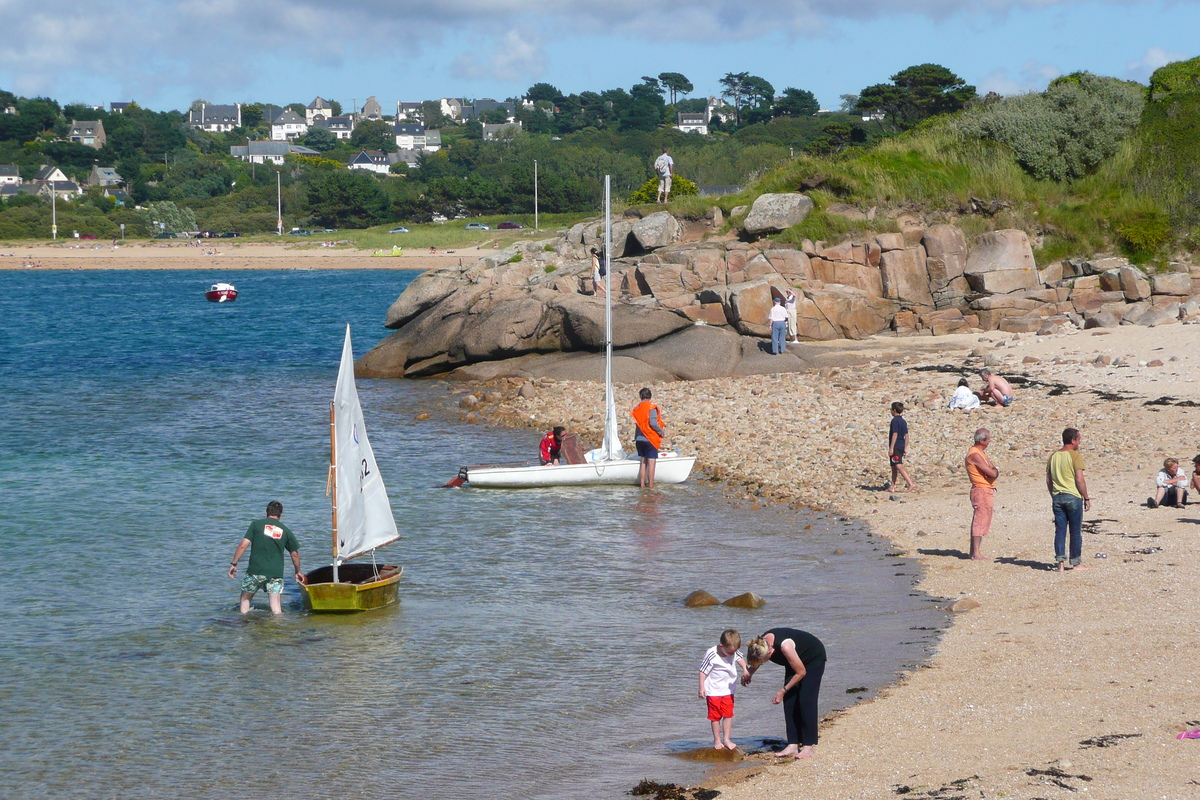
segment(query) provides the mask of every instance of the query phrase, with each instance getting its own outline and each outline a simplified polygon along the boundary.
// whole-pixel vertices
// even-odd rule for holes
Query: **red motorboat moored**
[[[231,284],[225,283],[215,283],[205,294],[206,299],[212,302],[229,302],[237,299],[238,293],[237,289]]]

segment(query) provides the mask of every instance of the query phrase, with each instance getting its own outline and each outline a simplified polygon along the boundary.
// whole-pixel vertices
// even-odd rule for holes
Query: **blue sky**
[[[288,0],[125,0],[116,4],[63,0],[0,0],[0,87],[24,95],[45,94],[64,102],[97,104],[132,99],[153,109],[185,108],[198,96],[213,102],[309,103],[316,94],[349,107],[374,94],[388,113],[396,101],[454,96],[503,98],[520,94],[535,82],[548,81],[567,93],[630,86],[646,75],[681,71],[697,87],[692,97],[719,93],[718,79],[728,72],[748,72],[769,80],[778,91],[789,86],[813,91],[823,106],[837,108],[840,94],[855,93],[913,63],[941,63],[980,89],[1009,93],[1042,89],[1054,76],[1078,70],[1144,81],[1161,64],[1200,55],[1200,0],[759,0]]]

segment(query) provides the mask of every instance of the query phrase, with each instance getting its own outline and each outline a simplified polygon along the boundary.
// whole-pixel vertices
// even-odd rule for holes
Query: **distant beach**
[[[812,761],[768,767],[770,756],[756,756],[705,784],[730,800],[914,797],[1060,797],[1069,789],[1107,798],[1180,798],[1195,795],[1200,743],[1175,737],[1200,725],[1200,709],[1192,679],[1199,652],[1200,605],[1189,595],[1200,553],[1200,508],[1150,510],[1145,505],[1164,457],[1175,456],[1187,471],[1200,446],[1194,405],[1200,402],[1200,326],[1175,324],[1150,329],[1134,326],[1041,337],[996,332],[812,345],[831,364],[840,352],[858,366],[823,367],[820,371],[657,385],[654,394],[668,422],[668,446],[699,455],[698,466],[726,482],[730,493],[744,502],[807,504],[861,518],[925,570],[918,587],[935,596],[967,601],[930,662],[915,668],[877,698],[827,719]],[[1085,517],[1083,572],[1054,573],[1052,509],[1044,480],[1045,462],[1068,425],[1082,429],[1082,451],[1094,507]],[[600,434],[595,384],[545,381],[532,397],[487,407],[489,418],[512,424],[568,424],[587,442]],[[978,426],[992,430],[990,455],[1001,470],[994,524],[982,551],[995,563],[966,560],[971,512],[962,461]],[[944,407],[961,373],[977,388],[985,357],[1016,385],[1017,401],[1009,408],[952,412]],[[888,403],[905,401],[911,436],[906,462],[918,486],[914,493],[885,492]],[[804,617],[777,622],[806,628]],[[779,736],[779,728],[752,733]],[[634,386],[618,392],[632,399]]]
[[[0,270],[29,268],[52,269],[265,269],[388,269],[421,270],[449,266],[462,259],[464,263],[471,263],[487,251],[474,247],[431,253],[421,249],[402,251],[397,255],[373,255],[372,251],[341,247],[323,247],[319,236],[310,241],[272,243],[216,239],[154,241],[129,241],[114,247],[111,242],[96,240],[68,240],[56,245],[19,243],[0,243]]]

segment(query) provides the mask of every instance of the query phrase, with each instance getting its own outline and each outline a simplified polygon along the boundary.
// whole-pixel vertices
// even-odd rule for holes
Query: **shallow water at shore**
[[[917,569],[841,518],[782,509],[750,510],[729,504],[717,488],[696,482],[644,493],[634,489],[493,492],[437,489],[463,462],[519,460],[535,449],[538,433],[462,425],[436,382],[359,381],[366,420],[404,539],[386,553],[406,566],[399,608],[344,619],[305,615],[289,582],[283,619],[235,613],[236,587],[223,573],[240,533],[270,498],[280,498],[309,568],[328,559],[327,418],[344,323],[352,323],[359,355],[382,336],[378,321],[412,274],[307,272],[219,274],[243,292],[234,305],[204,303],[210,273],[14,273],[0,307],[0,365],[7,377],[0,403],[0,487],[10,506],[0,529],[8,549],[0,617],[9,640],[0,652],[0,710],[8,732],[0,773],[8,797],[70,796],[215,798],[300,792],[311,797],[488,798],[618,797],[642,777],[694,783],[705,767],[669,757],[671,752],[711,743],[695,684],[699,658],[724,627],[737,627],[746,638],[779,623],[817,632],[831,652],[821,703],[823,712],[867,696],[846,689],[881,686],[928,651],[944,618],[928,598],[910,589]],[[769,667],[739,697],[734,739],[747,741],[782,735],[782,719],[769,699],[783,675]],[[681,598],[701,587],[722,598],[753,590],[768,599],[763,610],[684,609]]]

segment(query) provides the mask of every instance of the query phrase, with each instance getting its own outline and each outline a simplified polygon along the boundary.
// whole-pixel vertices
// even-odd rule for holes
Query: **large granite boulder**
[[[964,273],[972,290],[990,294],[1007,293],[1039,285],[1039,278],[1029,239],[1023,231],[1010,229],[997,231],[980,235],[968,255]]]
[[[676,219],[666,211],[651,214],[639,220],[632,225],[631,231],[632,235],[642,250],[648,251],[667,246],[679,239],[681,232],[681,227]]]
[[[770,352],[770,343],[761,339],[743,337],[741,358],[736,367],[733,374],[737,376],[760,375],[787,372],[801,372],[809,366],[792,351],[777,355]]]
[[[823,316],[842,338],[860,339],[872,336],[886,329],[897,309],[896,303],[887,299],[876,297],[851,287],[826,285],[821,291],[806,291],[805,295],[809,297]]]
[[[968,281],[963,277],[967,259],[967,248],[964,233],[954,225],[938,225],[925,229],[922,240],[927,256],[926,264],[930,291],[935,303],[939,308],[955,304],[970,291]]]
[[[880,271],[882,278],[883,295],[888,298],[900,301],[907,305],[933,307],[934,303],[927,271],[925,251],[921,246],[883,252],[881,256]]]
[[[724,290],[728,321],[741,333],[757,336],[768,336],[770,332],[769,313],[773,303],[770,283],[764,280],[758,280],[730,285]]]
[[[814,277],[813,268],[809,256],[799,250],[768,250],[763,254],[777,272],[793,283],[804,280],[810,280]]]
[[[463,276],[459,270],[429,270],[418,275],[392,304],[386,313],[384,326],[390,329],[397,329],[446,298],[462,286]]]
[[[561,331],[563,335],[562,346],[590,350],[599,350],[605,346],[605,309],[603,299],[579,295],[562,294],[549,299],[548,306],[561,314]],[[624,347],[651,342],[694,323],[677,313],[645,306],[614,302],[612,309],[614,347]]]
[[[1149,276],[1153,295],[1163,295],[1186,296],[1192,294],[1191,277],[1188,272],[1169,272]]]
[[[682,380],[700,380],[730,376],[742,357],[742,337],[726,328],[721,328],[704,325],[694,325],[630,351],[630,353],[650,366],[673,372]]]
[[[742,225],[746,233],[757,236],[762,234],[782,231],[801,222],[813,208],[813,201],[801,193],[767,193],[759,196],[754,202]]]

